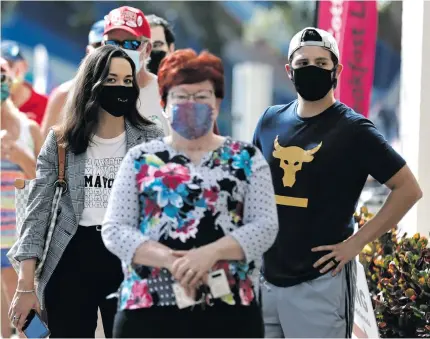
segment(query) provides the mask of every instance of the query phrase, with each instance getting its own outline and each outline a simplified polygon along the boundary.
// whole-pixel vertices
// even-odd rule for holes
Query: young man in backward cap
[[[271,167],[279,216],[279,234],[273,246],[264,256],[263,274],[266,281],[262,289],[262,301],[266,333],[266,337],[308,337],[343,338],[352,336],[356,274],[355,259],[365,245],[379,237],[398,223],[407,212],[423,196],[420,188],[404,159],[396,153],[370,121],[334,98],[334,90],[343,68],[339,61],[339,50],[335,39],[328,32],[310,27],[298,32],[290,42],[286,72],[294,84],[299,97],[289,104],[269,107],[260,119],[255,131],[254,142],[264,154]],[[391,193],[378,214],[355,234],[353,216],[362,190],[369,175],[391,189]]]

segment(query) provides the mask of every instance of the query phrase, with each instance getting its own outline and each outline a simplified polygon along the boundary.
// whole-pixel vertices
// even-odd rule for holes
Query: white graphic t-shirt
[[[108,203],[109,197],[114,180],[123,158],[126,153],[126,131],[120,135],[111,139],[104,139],[94,135],[90,144],[86,152],[85,177],[85,184],[84,188],[85,194],[83,211],[79,225],[88,226],[101,225],[103,220]]]
[[[145,87],[140,89],[140,93],[139,100],[137,104],[139,112],[142,116],[157,124],[161,128],[162,128],[166,136],[170,134],[169,124],[167,120],[163,114],[163,110],[160,103],[161,99],[159,93],[159,89],[158,85],[157,76],[150,74],[152,79]]]

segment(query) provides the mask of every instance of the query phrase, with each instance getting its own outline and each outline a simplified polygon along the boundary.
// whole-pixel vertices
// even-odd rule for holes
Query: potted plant
[[[427,238],[416,234],[412,237],[405,235],[400,238],[397,229],[393,229],[365,247],[360,255],[360,262],[364,265],[378,325],[381,337],[415,337],[430,338],[430,251]],[[361,228],[372,216],[364,206],[355,216],[356,221]]]

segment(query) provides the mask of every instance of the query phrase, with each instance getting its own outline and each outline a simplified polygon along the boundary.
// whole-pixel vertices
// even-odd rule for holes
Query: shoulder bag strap
[[[65,148],[61,145],[60,145],[57,140],[58,152],[59,169],[58,174],[58,181],[60,184],[64,184],[65,182],[65,161],[66,157],[65,156]]]
[[[57,184],[63,186],[63,192],[64,194],[67,190],[67,183],[65,177],[65,172],[66,152],[65,148],[60,142],[58,137],[59,129],[59,128],[60,127],[56,126],[52,128],[54,132],[57,136],[57,144],[58,162],[59,166]]]
[[[66,155],[65,147],[59,143],[58,139],[57,137],[58,159],[59,164],[58,177],[55,187],[55,192],[51,208],[51,215],[45,240],[44,248],[43,252],[42,257],[36,268],[35,273],[36,279],[40,279],[46,259],[47,259],[48,252],[53,235],[55,227],[56,227],[57,219],[58,214],[57,213],[62,193],[63,195],[67,190],[67,184],[65,178],[65,153]],[[54,127],[54,133],[56,130]]]

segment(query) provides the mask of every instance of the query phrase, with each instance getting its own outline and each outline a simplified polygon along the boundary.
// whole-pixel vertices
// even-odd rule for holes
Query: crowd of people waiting
[[[356,276],[355,257],[367,243],[389,230],[423,195],[404,159],[394,151],[370,121],[335,99],[333,92],[342,71],[337,43],[329,33],[309,26],[296,34],[291,41],[285,71],[297,89],[298,99],[286,105],[271,106],[263,113],[251,142],[220,135],[216,121],[224,94],[224,69],[220,58],[206,51],[197,53],[191,49],[175,49],[175,35],[166,20],[126,5],[113,10],[91,27],[85,55],[74,78],[54,89],[49,99],[35,92],[24,79],[28,66],[18,44],[9,40],[1,44],[1,159],[2,337],[11,337],[12,326],[21,331],[32,308],[47,322],[51,338],[94,338],[100,309],[105,337],[351,337]],[[369,174],[391,189],[391,194],[376,217],[354,234],[352,218],[359,196]],[[19,178],[31,181],[26,213],[20,231],[17,235],[13,181]],[[49,250],[44,249],[61,162],[58,155],[64,151],[66,188],[60,200]],[[351,154],[360,155],[360,165],[350,160]],[[39,276],[34,275],[40,261],[45,262]],[[17,263],[18,273],[12,267],[11,262]]]

